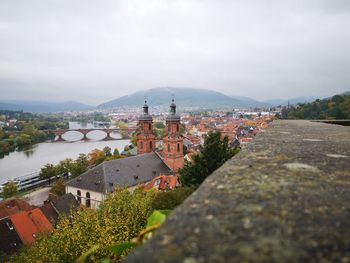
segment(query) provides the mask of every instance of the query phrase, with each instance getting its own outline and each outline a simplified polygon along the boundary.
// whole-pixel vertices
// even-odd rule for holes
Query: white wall
[[[90,198],[91,208],[96,209],[101,203],[105,198],[105,196],[104,194],[88,190],[82,189],[77,188],[69,186],[66,186],[66,193],[72,193],[77,200],[78,200],[77,195],[77,191],[80,190],[81,194],[81,204],[85,205],[86,197],[86,192],[89,192],[90,194]]]

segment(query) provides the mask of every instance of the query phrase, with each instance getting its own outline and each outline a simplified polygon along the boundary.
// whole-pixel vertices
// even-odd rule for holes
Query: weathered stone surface
[[[277,121],[271,127],[257,135],[254,141],[209,177],[182,205],[177,208],[149,242],[134,251],[126,258],[126,262],[287,262],[350,262],[350,127],[305,121]]]

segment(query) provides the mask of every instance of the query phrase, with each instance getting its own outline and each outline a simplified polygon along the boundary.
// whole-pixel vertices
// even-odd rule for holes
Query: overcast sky
[[[94,0],[31,0],[0,0],[0,100],[18,99],[57,100],[76,100],[95,105],[138,90],[165,86],[203,88],[216,90],[227,94],[247,96],[261,100],[275,98],[288,98],[314,95],[322,97],[350,90],[350,0],[236,0]]]

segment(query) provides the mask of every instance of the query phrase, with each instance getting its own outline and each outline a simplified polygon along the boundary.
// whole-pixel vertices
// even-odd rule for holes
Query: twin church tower
[[[163,149],[162,154],[163,160],[169,168],[176,172],[183,167],[184,162],[183,143],[183,138],[180,132],[180,116],[176,112],[176,106],[173,98],[170,107],[170,112],[166,119],[166,131],[165,135],[163,139]],[[137,153],[140,154],[149,153],[155,151],[156,147],[155,146],[156,137],[153,130],[153,117],[149,114],[148,107],[146,99],[143,108],[143,113],[138,119],[137,145]]]

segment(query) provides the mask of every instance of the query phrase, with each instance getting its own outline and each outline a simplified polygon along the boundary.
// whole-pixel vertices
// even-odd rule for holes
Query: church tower
[[[183,138],[180,132],[180,116],[176,114],[176,106],[173,98],[170,107],[170,113],[166,119],[166,134],[163,140],[163,158],[165,163],[175,172],[182,168],[184,163],[183,142]]]
[[[143,114],[138,118],[138,122],[137,143],[137,154],[141,154],[153,152],[155,149],[155,135],[153,131],[153,119],[151,115],[149,115],[147,102],[145,99],[145,103],[143,107]]]

